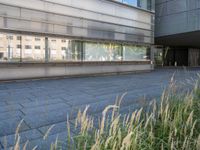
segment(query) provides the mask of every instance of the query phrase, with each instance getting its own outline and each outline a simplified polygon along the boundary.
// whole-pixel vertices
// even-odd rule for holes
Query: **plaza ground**
[[[76,133],[73,127],[74,125],[74,120],[79,109],[83,110],[88,105],[90,106],[88,112],[90,114],[97,118],[101,115],[102,110],[109,104],[114,104],[117,96],[127,93],[122,101],[120,111],[122,113],[128,113],[154,98],[159,98],[164,88],[168,86],[170,79],[174,75],[176,83],[186,88],[198,77],[197,73],[200,72],[200,69],[196,68],[197,69],[160,69],[147,73],[96,77],[70,78],[53,80],[53,79],[44,80],[26,81],[4,83],[0,83],[0,149],[13,146],[15,137],[16,129],[21,120],[20,133],[22,146],[28,139],[30,148],[37,144],[39,149],[47,149],[51,142],[56,140],[57,136],[60,141],[66,139],[67,133],[66,121],[68,116],[72,129],[72,134]],[[54,125],[47,139],[43,140],[43,138],[47,131],[52,125]]]

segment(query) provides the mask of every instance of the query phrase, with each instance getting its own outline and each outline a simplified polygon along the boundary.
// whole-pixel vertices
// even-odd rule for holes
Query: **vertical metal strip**
[[[45,37],[45,62],[49,62],[49,48],[48,37]]]

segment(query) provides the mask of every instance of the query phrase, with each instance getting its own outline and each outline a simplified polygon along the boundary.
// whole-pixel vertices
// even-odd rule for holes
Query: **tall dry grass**
[[[78,118],[84,118],[84,120],[78,121],[81,128],[80,133],[79,135],[74,137],[76,149],[81,150],[127,150],[200,150],[200,93],[199,82],[196,82],[193,89],[189,92],[182,93],[176,89],[176,85],[172,80],[169,88],[164,91],[159,101],[152,101],[149,106],[135,111],[131,114],[124,115],[120,115],[118,109],[121,105],[109,106],[103,111],[101,120],[100,125],[95,129],[90,123],[94,121],[90,117],[86,115],[87,108],[83,113],[79,112]],[[113,111],[111,116],[105,114],[110,108]]]

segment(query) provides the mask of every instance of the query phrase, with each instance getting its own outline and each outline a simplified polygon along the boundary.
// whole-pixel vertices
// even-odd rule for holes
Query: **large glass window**
[[[22,51],[22,61],[25,62],[44,62],[45,60],[45,42],[44,37],[38,37],[36,38],[35,36],[21,35]],[[38,38],[39,38],[42,40],[34,40]]]
[[[97,43],[91,43],[86,42],[85,44],[84,42],[84,53],[85,55],[84,60],[87,61],[120,61],[122,57],[121,58],[122,54],[122,49],[121,45],[117,44],[113,44]]]
[[[0,61],[3,62],[16,62],[20,61],[20,48],[16,45],[20,45],[20,42],[16,40],[18,38],[14,38],[14,35],[8,34],[6,34],[0,33]]]
[[[44,37],[42,41],[36,42],[34,40],[35,37],[34,36],[22,35],[18,35],[12,34],[14,35],[4,33],[0,33],[0,61],[3,62],[21,62],[23,59],[23,62],[29,61],[33,62],[44,61],[45,52],[44,47]],[[39,46],[40,48],[40,49],[38,48]],[[36,45],[37,43],[37,47]]]
[[[150,10],[154,10],[155,0],[116,0],[118,1],[129,5],[138,7],[143,9]]]
[[[138,0],[121,0],[123,3],[135,6],[138,6]]]
[[[149,57],[150,53],[149,55],[150,52],[148,51],[150,51],[148,47],[140,46],[133,46],[125,45],[127,46],[123,46],[123,60],[126,61],[135,61],[148,60],[150,56]]]
[[[54,38],[48,38],[48,44],[49,50],[48,48],[49,52],[49,61],[61,61],[63,60],[62,56],[62,52],[60,44],[60,41]]]
[[[83,60],[83,42],[74,40],[71,40],[69,43],[68,53],[67,58],[68,56],[68,60],[75,61],[79,61]]]
[[[81,61],[82,59],[82,42],[74,40],[65,39],[61,39],[49,38],[48,42],[49,50],[49,56],[50,61]]]
[[[149,48],[144,46],[124,45],[115,43],[95,42],[90,42],[75,40],[65,38],[39,37],[27,35],[8,34],[4,33],[0,35],[0,61],[3,62],[55,62],[78,61],[136,61],[145,60],[149,59]]]

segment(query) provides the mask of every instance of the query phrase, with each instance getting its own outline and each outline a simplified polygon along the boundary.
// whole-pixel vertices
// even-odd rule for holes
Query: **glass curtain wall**
[[[84,60],[87,61],[120,61],[122,57],[122,48],[120,44],[114,44],[98,43],[97,43],[88,42],[84,43]]]
[[[19,62],[20,60],[20,49],[21,49],[20,45],[20,41],[19,41],[15,39],[17,37],[15,37],[11,34],[0,34],[0,61],[7,62],[5,61],[14,62]]]
[[[140,46],[135,46],[125,45],[127,46],[123,46],[123,60],[126,61],[137,61],[144,60],[148,60],[150,55],[150,51],[149,53],[150,49],[148,47]]]
[[[19,35],[15,34],[0,34],[0,62],[62,62],[85,61],[139,61],[148,60],[150,55],[149,48],[144,46],[125,45],[114,43],[94,42],[90,42],[74,40],[65,38],[56,38],[50,37],[46,38],[41,36]]]
[[[84,55],[83,52],[83,42],[74,40],[71,40],[69,43],[69,55],[68,55],[71,59],[68,60],[73,61],[82,61],[84,56],[82,55]]]
[[[0,61],[3,62],[20,62],[23,60],[24,62],[28,61],[29,62],[33,61],[36,62],[44,61],[45,52],[44,47],[44,38],[40,37],[39,40],[36,41],[34,36],[30,36],[26,35],[26,36],[11,34],[6,34],[0,33]]]
[[[155,7],[154,8],[155,3],[155,0],[116,0],[116,1],[127,4],[133,6],[148,10],[153,11],[154,11]]]
[[[45,59],[45,44],[44,37],[27,36],[27,35],[25,36],[21,36],[21,38],[22,56],[21,55],[23,62],[43,62]]]
[[[65,61],[81,61],[82,59],[82,42],[74,40],[71,40],[63,38],[48,38],[49,56],[49,61],[56,61],[60,62]]]
[[[61,42],[56,39],[58,38],[48,38],[48,49],[49,53],[48,51],[49,57],[49,61],[62,61],[63,59],[62,60],[62,55],[61,50],[62,52],[60,45],[59,47],[60,43]],[[59,43],[57,43],[58,41]]]

